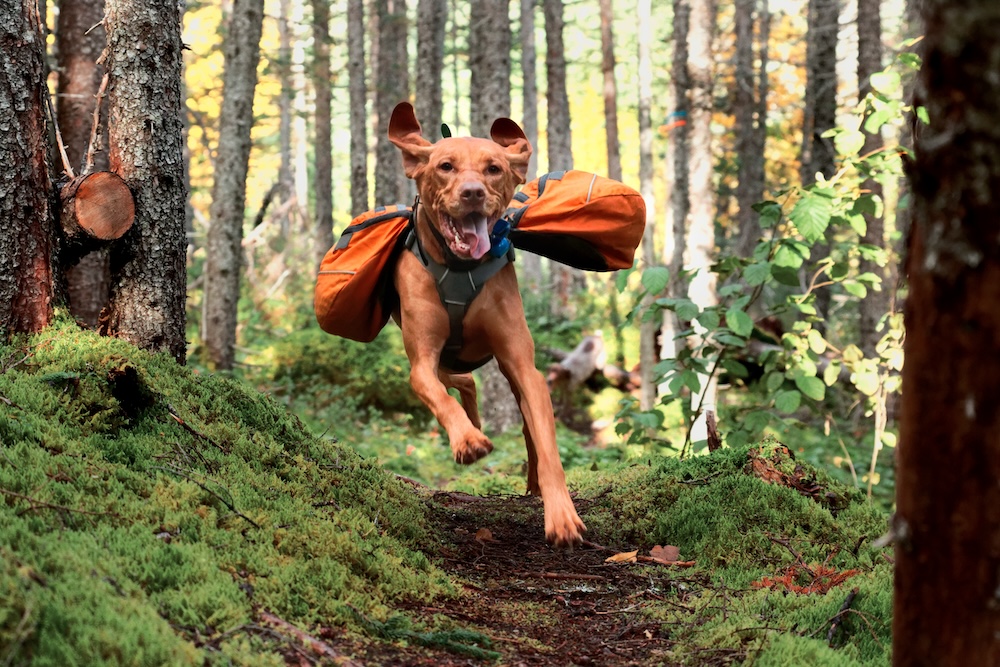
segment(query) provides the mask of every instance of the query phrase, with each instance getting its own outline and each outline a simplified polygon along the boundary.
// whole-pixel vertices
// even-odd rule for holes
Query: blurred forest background
[[[187,364],[210,372],[230,370],[285,402],[312,430],[348,443],[397,472],[431,484],[480,492],[523,492],[523,452],[511,398],[494,366],[480,372],[481,399],[488,430],[502,445],[487,459],[458,474],[433,420],[408,388],[408,365],[394,325],[366,346],[321,333],[311,311],[317,262],[354,215],[376,205],[411,201],[415,190],[403,179],[397,152],[384,138],[390,109],[400,100],[413,100],[426,137],[438,138],[442,122],[456,135],[483,135],[494,117],[509,116],[522,124],[536,149],[531,174],[574,168],[617,178],[643,192],[648,212],[645,240],[635,269],[615,275],[584,274],[520,252],[518,270],[541,369],[549,374],[560,419],[560,448],[567,468],[590,468],[651,453],[685,455],[771,436],[889,506],[893,490],[893,458],[879,451],[895,443],[894,416],[902,364],[899,264],[908,211],[900,157],[910,141],[909,83],[919,64],[915,10],[902,0],[635,0],[481,0],[236,0],[188,3],[182,10],[184,170],[187,187]],[[51,87],[72,164],[81,163],[95,130],[94,99],[102,100],[103,1],[73,0],[49,4]],[[89,253],[69,274],[73,314],[95,326],[108,298],[109,252]]]

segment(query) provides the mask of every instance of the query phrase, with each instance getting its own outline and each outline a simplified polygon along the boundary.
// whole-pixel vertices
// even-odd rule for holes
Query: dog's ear
[[[420,125],[416,118],[412,105],[407,102],[401,102],[394,109],[391,116],[387,133],[389,140],[401,150],[402,154],[404,170],[408,178],[414,178],[417,172],[428,160],[433,145],[422,136]]]
[[[492,125],[490,134],[494,142],[502,146],[506,149],[508,160],[514,172],[518,174],[521,183],[525,183],[528,165],[532,152],[532,148],[520,126],[510,118],[498,118]]]

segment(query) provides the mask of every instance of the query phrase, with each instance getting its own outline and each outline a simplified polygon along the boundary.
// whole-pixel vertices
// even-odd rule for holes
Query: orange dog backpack
[[[387,322],[398,298],[392,283],[392,268],[404,246],[405,236],[411,221],[411,208],[403,204],[376,208],[353,219],[335,246],[328,251],[320,265],[314,299],[314,307],[317,319],[322,329],[329,333],[361,342],[368,342],[374,339]]]
[[[555,261],[583,270],[604,271],[627,269],[633,266],[635,251],[641,241],[645,226],[645,203],[640,193],[617,181],[582,171],[571,170],[546,174],[527,184],[514,196],[506,216],[511,225],[510,240],[515,247],[547,257]]]
[[[631,268],[645,226],[645,204],[639,193],[619,182],[582,171],[571,170],[546,174],[529,183],[514,196],[504,217],[509,227],[509,241],[513,246],[583,270],[606,271]],[[412,208],[402,205],[377,208],[354,218],[337,243],[325,256],[320,267],[314,299],[315,312],[321,328],[326,332],[362,342],[372,341],[388,320],[399,299],[392,283],[392,269],[405,244],[412,217]],[[500,255],[507,251],[498,245],[508,239],[491,237]]]

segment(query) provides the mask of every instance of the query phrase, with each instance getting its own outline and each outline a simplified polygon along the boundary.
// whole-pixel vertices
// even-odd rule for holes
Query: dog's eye
[[[487,173],[492,175],[496,175],[502,173],[502,169],[498,166],[494,164],[492,164],[487,167]]]
[[[439,169],[446,172],[452,171],[454,169],[453,165],[449,162],[444,162],[439,165]]]

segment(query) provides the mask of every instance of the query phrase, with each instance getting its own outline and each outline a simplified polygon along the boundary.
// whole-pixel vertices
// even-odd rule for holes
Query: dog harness
[[[464,261],[457,258],[449,258],[450,253],[444,239],[436,229],[431,228],[446,255],[446,263],[442,265],[433,260],[425,251],[416,232],[416,216],[419,200],[414,205],[411,215],[411,225],[405,244],[434,278],[440,298],[447,311],[449,319],[449,336],[441,353],[440,365],[456,373],[466,373],[479,368],[491,360],[493,355],[471,362],[460,360],[459,355],[463,345],[463,320],[471,304],[480,293],[485,283],[514,259],[513,247],[499,256],[487,253],[487,261]]]

